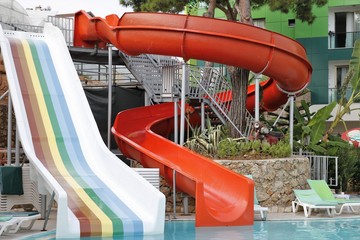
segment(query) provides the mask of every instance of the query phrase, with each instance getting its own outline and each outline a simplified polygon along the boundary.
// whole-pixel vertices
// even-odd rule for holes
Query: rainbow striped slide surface
[[[165,204],[164,196],[136,173],[124,164],[106,148],[100,137],[94,120],[75,69],[60,31],[52,26],[47,25],[43,34],[35,34],[8,32],[1,34],[1,47],[7,73],[10,91],[17,120],[19,133],[24,150],[33,165],[38,172],[38,181],[50,192],[55,191],[58,204],[57,227],[57,237],[101,236],[106,237],[154,234],[163,232]]]

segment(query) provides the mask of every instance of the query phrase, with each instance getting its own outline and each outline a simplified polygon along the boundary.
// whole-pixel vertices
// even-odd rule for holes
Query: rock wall
[[[310,178],[310,163],[308,158],[303,158],[298,157],[294,158],[271,159],[263,160],[217,160],[218,163],[238,173],[246,175],[251,174],[253,177],[258,200],[262,206],[269,207],[270,212],[291,212],[291,203],[294,199],[293,189],[303,189],[308,188],[306,179]]]
[[[310,178],[310,164],[307,158],[294,157],[296,158],[271,159],[263,160],[215,160],[220,164],[238,173],[246,175],[252,174],[254,181],[258,199],[261,205],[268,207],[270,212],[291,212],[291,203],[294,199],[293,189],[304,189],[308,188],[306,179]],[[167,212],[173,212],[173,194],[172,187],[166,184],[166,183],[162,178],[160,190],[165,194],[167,201],[166,208]],[[176,209],[178,213],[183,213],[183,205],[182,201],[184,194],[177,192],[176,203]],[[189,200],[189,213],[195,212],[195,200],[190,197]]]

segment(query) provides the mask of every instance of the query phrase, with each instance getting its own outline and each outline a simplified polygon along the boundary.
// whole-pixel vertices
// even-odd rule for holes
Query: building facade
[[[357,0],[328,0],[328,4],[320,8],[314,6],[313,12],[316,17],[315,21],[310,25],[295,18],[294,13],[284,14],[277,11],[273,12],[266,7],[253,11],[252,15],[254,19],[255,24],[262,26],[269,30],[281,33],[298,41],[305,47],[310,61],[313,67],[313,73],[311,81],[308,87],[311,92],[311,98],[312,104],[326,104],[338,99],[339,89],[349,68],[349,62],[353,49],[355,40],[360,38],[360,2]]]

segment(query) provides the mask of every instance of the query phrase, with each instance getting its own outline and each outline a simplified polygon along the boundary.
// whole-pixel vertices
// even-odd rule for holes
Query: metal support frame
[[[15,146],[15,166],[20,166],[20,146],[19,135],[18,130],[16,125],[16,131],[15,135],[16,133]]]
[[[258,73],[255,73],[255,117],[254,122],[255,120],[255,126],[259,127],[260,105],[260,79],[262,75],[262,74],[267,68],[269,64],[269,61],[268,61],[264,68]]]
[[[174,219],[178,218],[176,216],[176,170],[173,170],[173,219]]]
[[[183,64],[182,69],[183,74],[182,77],[181,96],[181,105],[180,130],[180,145],[183,146],[184,144],[185,123],[185,113],[186,95],[186,64]]]
[[[53,192],[51,196],[51,198],[49,202],[48,209],[46,213],[45,220],[44,222],[42,231],[46,231],[46,228],[49,218],[51,212],[52,206],[54,202],[55,192]]]
[[[107,141],[107,145],[110,150],[111,148],[111,125],[112,117],[111,119],[112,113],[112,49],[113,45],[111,44],[106,45],[108,46],[108,126]]]
[[[201,101],[201,131],[203,132],[205,129],[205,103],[202,99]]]
[[[277,119],[275,121],[272,126],[272,128],[276,125],[284,111],[288,105],[289,103],[289,98],[288,100],[284,106],[283,107],[281,111],[278,115]]]
[[[179,137],[178,120],[178,104],[176,100],[174,102],[174,141],[177,145],[178,143]]]
[[[290,111],[289,114],[289,142],[291,150],[291,155],[293,155],[293,139],[294,121],[294,109],[295,95],[289,95],[288,101],[287,102],[283,107],[277,118],[273,124],[272,127],[273,127],[276,125],[284,111],[289,104]]]
[[[259,76],[262,74],[256,74],[255,77],[255,123],[258,127],[259,125],[260,107],[260,80]]]
[[[7,140],[7,165],[10,165],[11,163],[11,152],[12,134],[12,104],[11,95],[9,95],[8,98],[8,123]]]
[[[295,97],[294,95],[290,95],[289,98],[290,105],[289,128],[289,144],[290,142],[291,156],[293,153],[293,140],[294,122],[294,105]]]
[[[185,123],[185,113],[186,93],[186,64],[183,64],[182,69],[182,74],[183,72],[182,79],[181,98],[180,118],[180,143],[178,143],[182,146],[184,145],[184,141]],[[176,170],[173,170],[173,218],[176,219]],[[174,122],[177,122],[177,102],[175,102],[175,118]]]

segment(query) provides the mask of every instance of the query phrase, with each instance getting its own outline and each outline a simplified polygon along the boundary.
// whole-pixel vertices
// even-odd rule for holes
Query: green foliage
[[[316,5],[317,7],[321,7],[326,5],[328,1],[326,0],[275,0],[277,1],[271,0],[251,0],[251,3],[254,8],[259,8],[265,4],[268,4],[271,11],[276,11],[278,10],[284,13],[288,13],[290,11],[294,12],[296,16],[296,18],[301,20],[303,22],[308,22],[310,25],[315,20],[315,16],[313,15],[312,10],[313,6]]]
[[[331,134],[338,123],[342,122],[345,124],[343,120],[343,116],[351,112],[351,105],[356,102],[359,102],[360,98],[360,58],[359,60],[360,52],[360,40],[358,39],[355,43],[352,55],[352,59],[350,61],[349,71],[348,72],[341,87],[341,92],[340,90],[341,96],[338,102],[339,106],[335,118],[327,132],[327,134]],[[346,91],[347,87],[351,85],[352,92],[349,98],[347,100]]]
[[[338,170],[340,189],[342,191],[348,191],[348,182],[355,181],[359,182],[360,178],[358,173],[360,169],[360,148],[355,148],[351,145],[347,143],[343,142],[343,144],[337,146],[332,144],[331,148],[330,148],[326,155],[333,155],[338,157]],[[335,169],[335,166],[330,165],[328,169]],[[329,173],[332,174],[334,173]]]
[[[189,3],[195,2],[190,0],[183,1],[175,0],[120,0],[120,4],[127,7],[132,7],[135,12],[141,12],[139,11],[148,12],[161,12],[174,13],[178,13],[184,10],[185,6]]]
[[[271,145],[267,141],[263,140],[263,141],[259,140],[249,141],[237,141],[229,138],[221,141],[219,145],[217,153],[217,157],[222,159],[225,158],[232,158],[236,157],[236,159],[244,159],[244,158],[248,159],[250,158],[255,159],[260,158],[258,159],[265,158],[278,158],[289,157],[291,154],[291,150],[288,141],[279,141],[278,143]]]
[[[328,0],[257,0],[239,0],[242,1],[250,1],[250,3],[254,9],[259,8],[267,4],[271,11],[280,11],[284,13],[288,13],[290,11],[294,12],[297,18],[304,22],[308,22],[310,25],[315,20],[315,16],[313,15],[312,10],[313,6],[315,5],[319,7],[327,5]],[[198,5],[198,3],[202,3],[209,4],[209,0],[148,0],[120,0],[120,4],[127,7],[132,7],[135,12],[143,11],[152,12],[161,12],[178,13],[184,10],[185,6],[193,7]],[[236,20],[237,10],[233,1],[227,0],[216,0],[216,7],[220,10],[224,12],[227,17],[228,15],[229,20]],[[237,3],[240,1],[236,1]]]
[[[221,158],[230,157],[228,156],[233,157],[239,154],[239,146],[237,141],[231,138],[226,138],[220,142],[218,147],[217,156]]]
[[[331,117],[331,113],[335,106],[336,106],[337,102],[333,102],[318,110],[316,113],[307,125],[311,130],[310,135],[310,146],[313,146],[318,144],[320,140],[324,137],[324,135],[326,128],[326,120],[330,118]]]
[[[228,136],[228,132],[227,129],[223,125],[219,125],[215,127],[211,126],[210,121],[211,120],[207,119],[207,128],[202,132],[200,128],[198,127],[194,128],[192,132],[192,135],[183,145],[194,151],[200,154],[211,157],[215,156],[218,150],[218,146],[222,139],[226,138]]]
[[[228,128],[222,125],[214,126],[209,125],[211,120],[207,119],[207,126],[203,133],[199,127],[192,129],[192,137],[191,135],[183,145],[191,150],[208,157],[224,159],[225,158],[234,158],[238,159],[249,158],[262,158],[271,157],[275,158],[288,157],[291,155],[290,146],[288,140],[280,141],[276,144],[271,145],[266,140],[260,141],[262,140],[247,141],[242,138],[234,139],[229,137]]]
[[[354,45],[354,47],[352,55],[352,59],[350,60],[350,64],[352,71],[350,81],[352,88],[355,93],[359,93],[360,91],[360,80],[359,82],[360,76],[360,40],[357,40]]]

